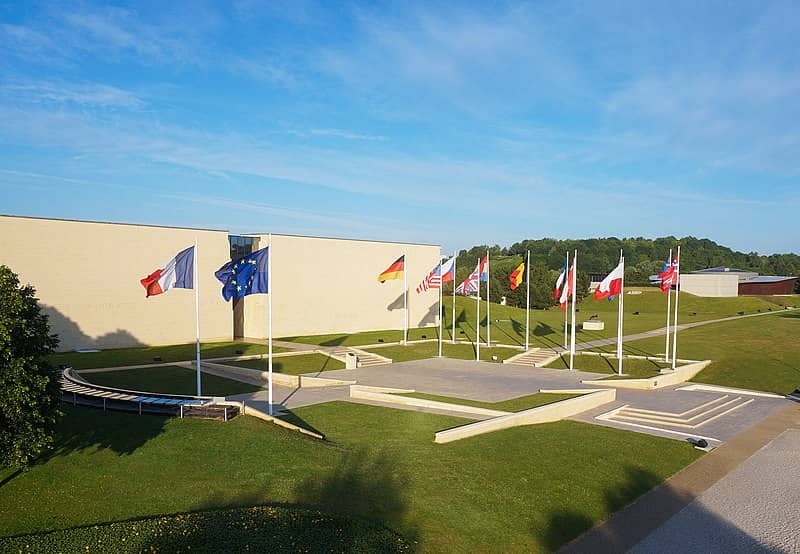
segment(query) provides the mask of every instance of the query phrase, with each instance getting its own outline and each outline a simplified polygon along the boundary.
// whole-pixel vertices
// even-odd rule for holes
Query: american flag
[[[416,289],[416,291],[418,294],[426,291],[430,289],[437,289],[441,287],[441,264],[438,264],[423,280]]]

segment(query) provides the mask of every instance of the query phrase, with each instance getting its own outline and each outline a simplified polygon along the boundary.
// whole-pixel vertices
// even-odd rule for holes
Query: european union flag
[[[228,302],[233,296],[237,298],[256,293],[268,293],[268,246],[241,258],[228,262],[215,272],[215,276],[223,283],[222,292],[224,299]]]

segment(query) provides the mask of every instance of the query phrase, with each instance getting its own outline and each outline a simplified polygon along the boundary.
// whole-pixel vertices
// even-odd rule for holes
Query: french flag
[[[146,290],[146,297],[162,294],[172,288],[194,289],[194,265],[195,247],[193,246],[180,252],[172,259],[165,264],[164,267],[157,269],[145,278],[139,281]]]
[[[613,297],[619,295],[622,290],[622,282],[624,271],[624,266],[622,261],[620,261],[619,265],[610,273],[606,277],[598,286],[595,290],[594,294],[595,300],[606,298],[613,299]]]
[[[553,296],[554,300],[559,298],[561,295],[561,288],[564,284],[565,280],[567,276],[568,268],[567,262],[565,261],[564,265],[555,285]]]
[[[488,281],[488,251],[486,255],[480,263],[479,268],[479,281]]]
[[[566,280],[563,284],[561,295],[559,299],[559,303],[562,311],[565,311],[567,304],[571,297],[572,291],[574,284],[576,267],[574,259],[571,267],[567,275]]]

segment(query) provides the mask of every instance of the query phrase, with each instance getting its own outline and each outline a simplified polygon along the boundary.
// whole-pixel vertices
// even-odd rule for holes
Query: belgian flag
[[[404,255],[401,256],[378,276],[378,281],[382,283],[388,280],[395,280],[403,278],[404,266]]]
[[[525,262],[523,262],[511,273],[509,277],[510,285],[511,290],[514,290],[522,283],[525,269]]]

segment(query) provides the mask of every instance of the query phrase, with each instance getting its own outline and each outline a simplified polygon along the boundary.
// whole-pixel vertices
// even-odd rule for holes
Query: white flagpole
[[[574,252],[573,263],[574,269],[573,273],[571,297],[572,295],[572,315],[571,334],[570,357],[569,369],[571,372],[574,368],[575,342],[576,338],[576,292],[577,270],[577,248]]]
[[[624,300],[624,257],[621,249],[620,256],[620,262],[622,266],[622,277],[620,295],[618,301],[618,337],[617,352],[619,367],[619,375],[622,375],[623,369],[623,353],[622,348],[623,342],[622,338],[623,334],[623,318],[624,310],[623,306]]]
[[[671,282],[667,290],[667,305],[666,316],[665,339],[665,362],[670,362],[670,318],[671,312],[670,307],[671,293],[672,287]],[[668,257],[670,268],[671,270],[672,262],[672,249],[670,249],[669,258]]]
[[[677,342],[678,324],[678,303],[680,288],[680,265],[681,261],[680,248],[680,244],[677,247],[677,260],[675,278],[676,288],[674,308],[673,340],[672,347],[672,355],[671,366],[673,370],[676,368]]]
[[[273,249],[271,241],[271,232],[269,238],[267,279],[268,303],[268,404],[269,402],[268,411],[269,415],[273,416],[273,381],[272,377],[273,369],[273,356],[272,333],[272,299],[273,295],[272,284],[272,267]]]
[[[569,312],[566,308],[564,311],[564,348],[567,349],[568,347],[568,322]],[[566,272],[564,275],[564,282],[561,287],[570,285],[567,282],[570,268],[569,263],[569,253],[567,250],[566,257]]]
[[[455,283],[456,277],[456,252],[454,252],[453,265],[453,292],[452,315],[452,333],[451,340],[452,344],[456,344],[456,293],[455,291],[456,287]]]
[[[194,249],[193,264],[195,299],[196,333],[196,384],[197,396],[201,396],[201,365],[200,342],[199,308],[199,293],[198,256],[198,246],[197,239],[195,239]]]
[[[479,325],[480,321],[480,275],[478,275],[478,281],[476,295],[477,293],[476,310],[476,342],[475,340],[476,348],[476,361],[480,361],[480,339],[479,335],[480,327]],[[478,256],[478,269],[479,271],[481,259]]]
[[[403,259],[404,261],[403,266],[404,306],[404,321],[403,332],[404,330],[403,339],[403,345],[407,344],[408,326],[408,313],[407,294],[408,290],[407,281],[407,262],[404,252]]]
[[[442,336],[443,328],[442,313],[443,315],[442,306],[443,293],[442,272],[442,260],[440,255],[440,262],[438,267],[439,273],[439,331],[438,335],[439,339],[438,344],[438,357],[441,358],[442,356]]]
[[[486,283],[487,319],[487,347],[490,347],[490,320],[489,287],[489,277],[490,273],[489,262],[489,250],[487,249],[486,255],[487,265],[486,263],[487,279]]]
[[[527,251],[526,274],[527,287],[526,298],[526,325],[525,348],[526,353],[529,346],[529,326],[530,294],[530,250]]]

